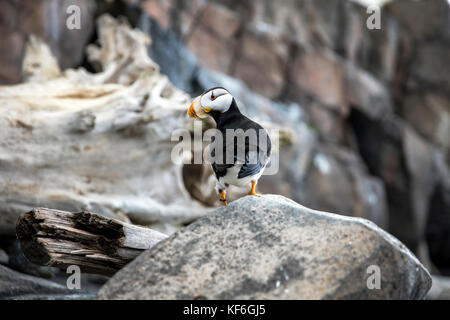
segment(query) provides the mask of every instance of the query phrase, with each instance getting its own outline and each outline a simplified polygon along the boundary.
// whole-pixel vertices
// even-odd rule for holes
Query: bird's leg
[[[261,194],[256,193],[255,189],[256,185],[256,181],[251,181],[251,188],[248,194],[246,195],[252,195],[254,196],[261,197]]]
[[[227,205],[226,196],[226,191],[224,190],[219,190],[219,194],[220,200],[221,201],[223,206],[226,206]]]

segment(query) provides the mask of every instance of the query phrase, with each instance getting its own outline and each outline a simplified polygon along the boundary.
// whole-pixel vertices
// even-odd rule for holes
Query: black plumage
[[[226,175],[228,169],[234,166],[238,160],[238,140],[236,136],[233,141],[227,141],[226,129],[236,130],[241,129],[246,132],[249,129],[254,129],[256,133],[256,146],[251,145],[250,137],[245,137],[245,159],[241,168],[238,174],[238,179],[240,179],[258,174],[264,168],[271,153],[271,140],[264,128],[241,113],[234,98],[233,99],[230,108],[225,112],[211,111],[210,114],[214,119],[217,125],[217,129],[222,133],[223,141],[223,158],[221,162],[217,161],[212,163],[212,167],[217,179]],[[213,139],[211,145],[211,155],[214,160],[216,154],[216,150],[215,139]],[[249,151],[257,151],[257,157],[256,161],[250,161],[249,156]],[[226,163],[227,152],[233,152],[233,163]],[[234,148],[228,148],[226,147],[234,144]]]

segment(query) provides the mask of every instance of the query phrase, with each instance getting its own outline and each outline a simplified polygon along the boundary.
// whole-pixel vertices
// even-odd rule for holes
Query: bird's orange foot
[[[226,206],[227,204],[226,197],[226,193],[225,191],[221,191],[219,192],[220,200],[221,201],[223,206]]]
[[[251,185],[251,189],[247,195],[251,195],[259,197],[263,196],[262,195],[258,193],[257,194],[255,190],[256,184],[256,182],[255,181],[251,181],[252,187]]]
[[[258,193],[254,192],[255,193],[250,192],[248,193],[247,194],[247,195],[251,195],[259,197],[263,196],[262,195]]]

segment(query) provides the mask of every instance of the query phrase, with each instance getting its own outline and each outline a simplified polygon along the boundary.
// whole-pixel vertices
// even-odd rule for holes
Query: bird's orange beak
[[[194,104],[194,102],[192,102],[187,112],[187,115],[188,113],[189,117],[194,118],[199,118],[199,117],[195,111]]]

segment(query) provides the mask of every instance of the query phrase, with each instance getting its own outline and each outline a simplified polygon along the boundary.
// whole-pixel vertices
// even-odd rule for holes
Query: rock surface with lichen
[[[431,287],[431,278],[428,272],[410,251],[395,238],[367,220],[341,216],[309,209],[281,196],[266,195],[261,198],[249,196],[236,201],[193,223],[144,253],[111,278],[99,292],[99,299],[422,299]],[[376,281],[369,277],[374,274],[371,266],[379,267],[380,285],[378,290]]]

